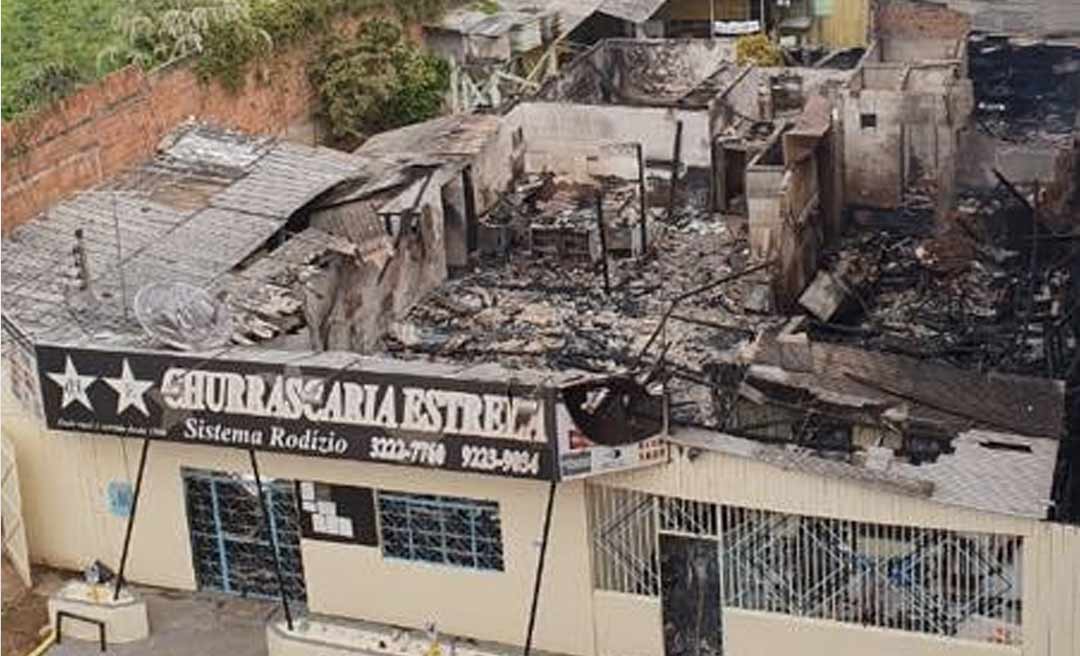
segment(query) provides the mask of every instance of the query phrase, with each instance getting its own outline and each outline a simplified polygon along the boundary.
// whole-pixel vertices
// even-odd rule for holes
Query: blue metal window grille
[[[182,472],[196,579],[200,589],[208,589],[255,598],[277,598],[278,592],[271,543],[264,522],[253,479],[217,472],[184,468]],[[270,520],[282,566],[287,596],[295,600],[306,600],[300,548],[299,520],[293,482],[284,480],[263,480],[263,491],[270,510]]]
[[[385,557],[450,565],[477,569],[502,571],[504,567],[501,526],[497,502],[461,498],[379,491],[378,502],[382,549]]]

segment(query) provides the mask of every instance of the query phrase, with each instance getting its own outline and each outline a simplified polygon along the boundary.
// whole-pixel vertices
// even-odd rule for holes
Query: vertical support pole
[[[133,528],[144,475],[149,445],[149,439],[144,439],[142,446],[131,507],[129,513],[121,555],[114,588],[113,600],[117,602],[123,584],[127,560],[130,552],[130,544],[133,532]]]
[[[596,198],[596,209],[597,221],[601,251],[601,259],[605,294],[610,294],[610,281],[608,265],[608,253],[605,224],[603,216],[603,192],[598,190]]]
[[[531,652],[536,617],[549,538],[551,521],[556,490],[557,482],[554,478],[550,483],[543,529],[541,548],[536,571],[533,594],[530,609],[529,619],[523,656],[530,656]]]
[[[647,214],[646,181],[645,183],[646,170],[643,147],[639,142],[637,145],[637,153],[639,172],[639,178],[638,182],[640,206],[640,254],[643,256],[647,249]]]
[[[249,448],[249,454],[256,485],[257,493],[265,525],[268,532],[274,559],[274,563],[280,597],[289,632],[293,630],[293,622],[291,612],[286,593],[280,559],[278,554],[277,541],[274,531],[269,509],[264,495],[255,451]]]
[[[670,185],[667,212],[667,220],[670,225],[673,219],[677,182],[679,169],[681,165],[681,148],[683,128],[683,123],[681,120],[676,122],[676,130],[673,151],[672,170],[670,180]]]
[[[204,479],[209,486],[211,494],[211,507],[213,514],[214,526],[221,580],[221,591],[228,593],[232,591],[230,580],[230,571],[221,517],[221,512],[219,494],[219,479],[215,477],[209,477]]]

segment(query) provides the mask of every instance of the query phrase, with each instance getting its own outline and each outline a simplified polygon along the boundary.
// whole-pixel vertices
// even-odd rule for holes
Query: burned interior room
[[[497,362],[608,373],[630,371],[671,395],[670,420],[719,430],[773,444],[795,444],[860,467],[874,467],[881,453],[894,454],[896,469],[920,474],[954,457],[977,458],[965,444],[998,445],[979,431],[1042,436],[1059,442],[1054,513],[1064,517],[1078,511],[1072,420],[1073,387],[1080,378],[1073,280],[1077,178],[1077,55],[1074,49],[1024,45],[977,33],[950,14],[930,35],[883,15],[878,39],[865,49],[826,56],[813,65],[774,68],[735,64],[722,42],[610,40],[593,47],[560,76],[503,116],[521,140],[518,173],[489,212],[478,217],[478,240],[466,267],[392,323],[383,344],[395,357]],[[1015,417],[979,410],[988,399],[1020,398]],[[944,406],[925,381],[974,392]],[[852,370],[826,383],[833,362],[847,362]]]

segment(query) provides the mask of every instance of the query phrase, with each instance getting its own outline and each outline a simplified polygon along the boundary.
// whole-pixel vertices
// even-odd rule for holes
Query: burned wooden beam
[[[681,165],[681,152],[683,128],[683,123],[681,120],[676,122],[676,130],[673,148],[672,170],[670,180],[669,194],[666,218],[669,224],[673,221],[674,209],[679,170]]]
[[[611,290],[610,277],[608,265],[608,255],[607,238],[603,212],[603,191],[598,191],[596,197],[596,214],[601,252],[601,261],[605,294],[610,295]]]

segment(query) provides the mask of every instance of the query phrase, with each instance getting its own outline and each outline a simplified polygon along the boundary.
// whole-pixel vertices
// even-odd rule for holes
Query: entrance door
[[[665,656],[718,656],[722,654],[721,615],[721,596],[718,545],[716,540],[660,534],[662,606],[665,650]]]
[[[211,589],[237,595],[264,598],[277,598],[279,594],[270,535],[266,529],[253,478],[205,470],[183,469],[183,477],[196,580],[200,589]],[[294,485],[292,481],[263,479],[263,490],[270,512],[270,527],[275,536],[287,595],[291,599],[302,600],[306,597],[300,552],[299,520]]]

